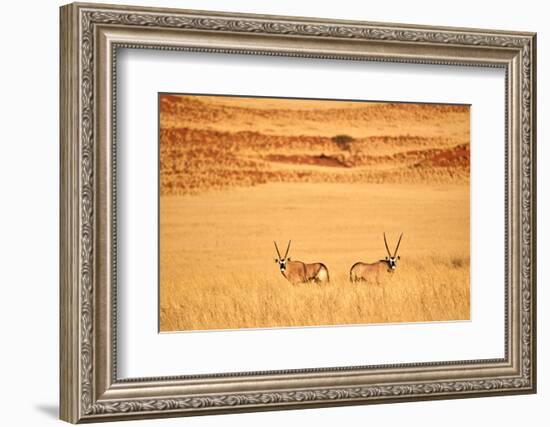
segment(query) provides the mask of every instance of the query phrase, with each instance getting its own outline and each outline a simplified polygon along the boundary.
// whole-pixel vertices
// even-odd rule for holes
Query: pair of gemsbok
[[[277,253],[277,259],[274,260],[279,266],[280,271],[287,280],[294,285],[309,282],[319,283],[320,284],[329,282],[329,275],[328,268],[322,263],[306,263],[299,261],[293,261],[288,257],[291,241],[289,241],[285,254],[282,258],[276,242],[274,242]],[[353,265],[350,270],[350,281],[353,282],[365,281],[370,282],[379,280],[381,274],[390,273],[396,269],[397,262],[400,258],[397,254],[403,234],[402,232],[400,236],[394,252],[390,252],[385,233],[383,233],[384,241],[388,256],[378,261],[371,263],[358,262]]]

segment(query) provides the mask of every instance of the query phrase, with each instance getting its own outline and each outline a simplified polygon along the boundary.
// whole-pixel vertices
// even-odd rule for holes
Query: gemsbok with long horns
[[[310,264],[299,261],[292,261],[288,255],[291,243],[291,241],[289,241],[285,254],[282,258],[276,242],[274,242],[277,253],[277,258],[274,262],[278,263],[281,274],[293,285],[297,285],[302,283],[313,282],[319,284],[329,282],[329,275],[327,267],[322,263],[310,263]]]
[[[363,281],[372,282],[378,282],[382,275],[394,272],[397,266],[397,262],[400,258],[397,254],[403,234],[402,232],[392,256],[387,241],[385,233],[384,234],[384,242],[388,256],[376,262],[372,263],[357,262],[351,267],[350,274],[350,281],[353,282]]]

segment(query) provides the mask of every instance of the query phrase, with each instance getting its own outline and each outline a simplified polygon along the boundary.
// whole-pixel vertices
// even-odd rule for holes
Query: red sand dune
[[[169,95],[162,95],[160,105],[160,169],[162,194],[183,194],[235,186],[247,186],[274,181],[281,182],[462,182],[469,180],[470,151],[469,146],[469,108],[462,106],[407,104],[386,104],[322,102],[317,108],[309,101],[265,100],[237,98],[192,97]]]

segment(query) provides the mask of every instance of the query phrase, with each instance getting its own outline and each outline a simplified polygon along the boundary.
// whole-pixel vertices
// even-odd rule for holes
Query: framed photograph
[[[88,4],[73,4],[61,7],[61,213],[60,354],[61,418],[71,423],[529,393],[536,392],[536,233],[535,130],[536,36],[528,33]]]

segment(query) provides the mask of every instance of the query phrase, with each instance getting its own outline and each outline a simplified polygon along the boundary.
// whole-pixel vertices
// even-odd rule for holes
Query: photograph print
[[[470,109],[469,105],[164,93],[159,93],[159,330],[165,332],[377,324],[384,323],[455,321],[470,320]]]

